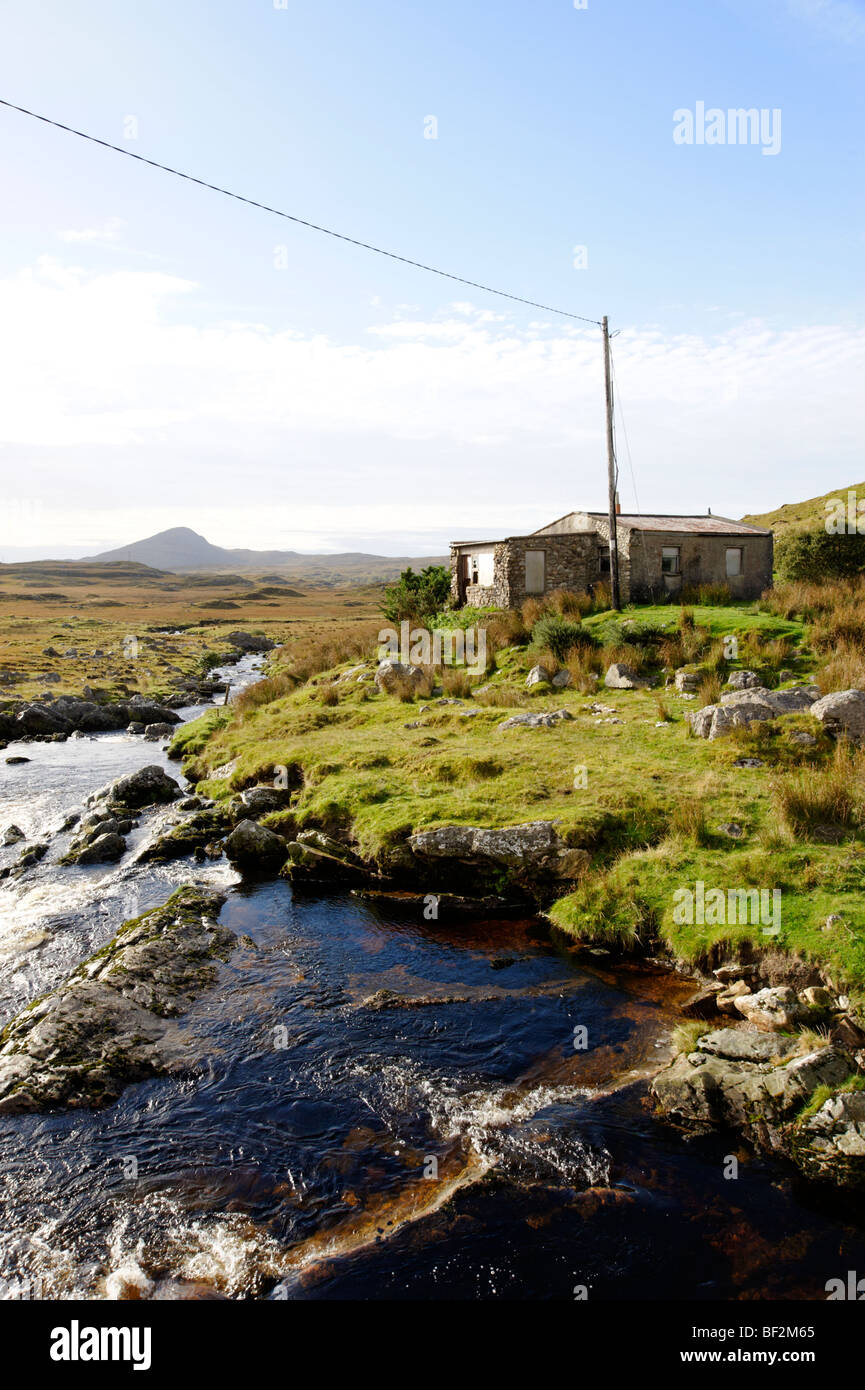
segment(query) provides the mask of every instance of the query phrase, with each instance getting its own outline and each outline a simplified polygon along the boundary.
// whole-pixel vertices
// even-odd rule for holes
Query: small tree
[[[401,573],[399,580],[386,588],[381,608],[384,617],[394,625],[406,619],[413,621],[425,621],[439,612],[450,596],[451,586],[451,575],[447,567],[438,565],[426,566],[418,575],[410,567]]]

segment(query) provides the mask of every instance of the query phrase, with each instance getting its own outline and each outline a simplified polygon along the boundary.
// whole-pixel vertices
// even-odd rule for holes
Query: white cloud
[[[121,232],[126,225],[125,219],[117,217],[112,217],[107,219],[99,226],[80,229],[68,229],[60,231],[58,235],[61,240],[72,243],[100,243],[115,242],[119,240]]]
[[[865,43],[865,10],[851,0],[787,0],[788,7],[796,17],[811,23],[828,36],[846,45],[858,46]]]
[[[416,317],[371,323],[364,343],[349,343],[241,322],[203,323],[195,283],[153,271],[92,272],[47,260],[0,283],[0,451],[6,476],[0,546],[77,545],[82,538],[105,537],[95,550],[172,525],[188,524],[222,545],[316,549],[438,550],[447,537],[523,533],[574,507],[605,505],[605,460],[600,334],[596,329],[537,322],[524,328],[463,302],[428,322]],[[865,369],[865,330],[814,324],[781,331],[747,320],[712,335],[667,335],[657,327],[625,329],[615,341],[616,368],[642,509],[742,514],[849,484],[863,476],[861,382]],[[624,441],[619,438],[623,505],[635,505]]]

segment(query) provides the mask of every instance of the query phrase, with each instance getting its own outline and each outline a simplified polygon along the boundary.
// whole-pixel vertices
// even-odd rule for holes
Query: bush
[[[536,621],[532,630],[532,641],[538,648],[547,648],[559,662],[564,663],[569,653],[578,648],[589,648],[594,646],[595,642],[591,634],[584,630],[579,620],[569,619],[554,613],[548,613]]]
[[[865,534],[831,534],[821,527],[819,529],[789,532],[779,537],[775,546],[775,562],[778,576],[785,581],[843,578],[853,577],[865,572]]]
[[[451,590],[451,573],[445,566],[427,566],[417,575],[410,567],[401,573],[399,580],[386,588],[381,607],[382,615],[395,626],[406,619],[413,621],[426,621],[436,615],[449,598]]]

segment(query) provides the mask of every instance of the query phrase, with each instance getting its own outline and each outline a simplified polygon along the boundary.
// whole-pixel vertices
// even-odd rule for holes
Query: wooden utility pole
[[[608,473],[610,575],[612,608],[616,611],[620,610],[619,571],[618,567],[616,467],[613,418],[613,392],[611,370],[610,341],[608,319],[605,315],[602,321],[604,348],[605,389],[606,409]]]

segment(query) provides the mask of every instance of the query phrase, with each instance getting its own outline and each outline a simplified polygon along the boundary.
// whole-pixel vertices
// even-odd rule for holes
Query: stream
[[[57,830],[91,791],[149,762],[181,776],[160,745],[121,732],[54,742],[9,745],[30,762],[0,768],[0,831],[14,821],[31,841],[52,835],[49,854],[21,878],[0,884],[0,1025],[64,977],[128,918],[162,902],[180,882],[203,882],[228,894],[221,920],[258,948],[238,950],[180,1023],[189,1060],[184,1076],[135,1084],[106,1110],[0,1117],[0,1290],[6,1298],[527,1299],[675,1299],[823,1299],[826,1281],[865,1266],[865,1222],[850,1204],[819,1195],[723,1135],[687,1141],[653,1117],[645,1101],[645,1078],[667,1054],[668,1033],[693,986],[656,962],[626,963],[563,943],[537,918],[452,916],[429,922],[413,898],[359,898],[343,891],[299,892],[283,879],[244,883],[225,861],[137,866],[131,862],[140,845],[176,814],[171,807],[145,812],[118,866],[57,867],[73,833]],[[260,658],[246,658],[229,672],[235,691],[258,677]],[[385,988],[408,1004],[379,1008],[368,1000]],[[739,1157],[739,1178],[725,1177],[729,1153]],[[17,859],[19,845],[0,850],[0,867]],[[588,1047],[573,1046],[579,1027],[587,1029]]]

